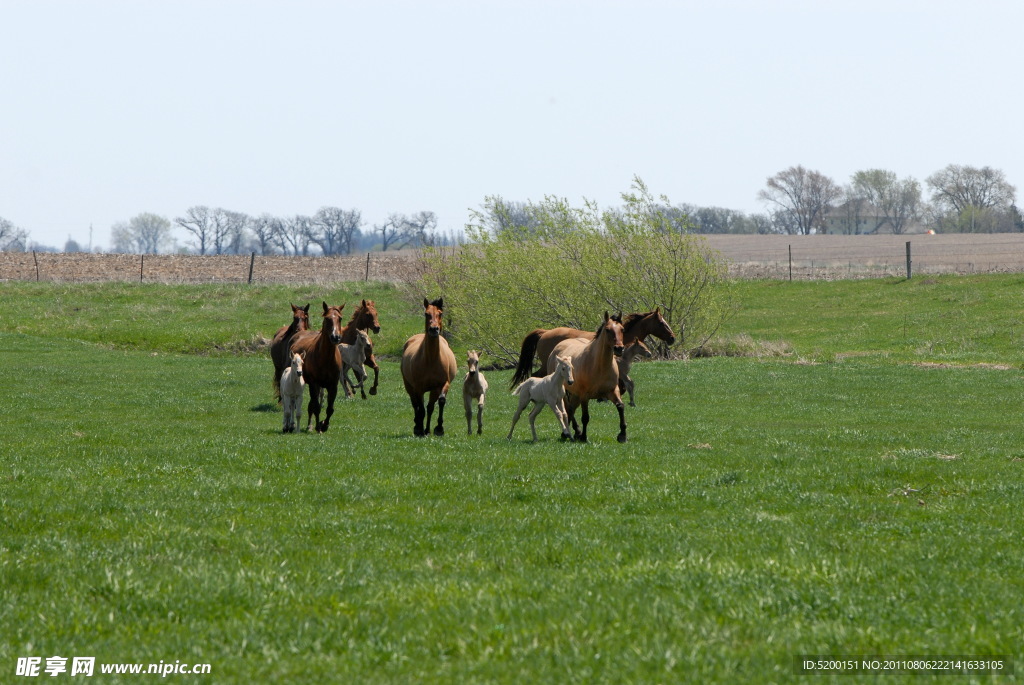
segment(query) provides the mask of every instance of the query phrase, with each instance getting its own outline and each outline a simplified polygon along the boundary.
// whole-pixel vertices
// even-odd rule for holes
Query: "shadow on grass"
[[[265,403],[257,405],[250,408],[250,412],[271,413],[279,411],[279,405],[272,403]]]

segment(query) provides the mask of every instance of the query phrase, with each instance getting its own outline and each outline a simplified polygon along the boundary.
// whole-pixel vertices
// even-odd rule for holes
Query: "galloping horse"
[[[378,315],[373,301],[364,299],[356,308],[352,316],[341,332],[341,342],[353,345],[356,341],[356,330],[372,330],[376,335],[381,329],[378,319]],[[367,350],[365,364],[371,367],[374,372],[374,382],[369,391],[372,396],[377,394],[379,367],[373,354],[372,339],[370,339],[371,346]],[[360,385],[361,398],[366,399],[366,395]]]
[[[546,368],[550,374],[556,370],[559,357],[570,357],[574,371],[575,383],[567,388],[566,407],[574,432],[574,438],[581,442],[587,442],[587,428],[589,421],[589,400],[594,399],[608,399],[614,403],[619,413],[620,429],[617,439],[620,443],[627,440],[624,408],[619,388],[619,374],[615,357],[623,352],[623,326],[605,312],[603,322],[594,335],[593,339],[572,338],[564,340],[556,345],[548,358]],[[575,409],[582,404],[582,432],[575,418]]]
[[[305,353],[303,372],[309,392],[307,431],[312,423],[312,417],[316,417],[316,429],[318,433],[327,432],[333,411],[343,365],[340,351],[337,346],[340,342],[341,314],[344,306],[329,306],[323,301],[323,323],[320,331],[305,331],[295,336],[291,348],[292,353]],[[328,404],[324,421],[320,423],[320,411],[321,407],[320,390],[326,388]]]
[[[561,341],[573,338],[582,338],[589,341],[595,338],[595,333],[572,328],[561,327],[552,329],[536,329],[528,334],[522,343],[520,359],[511,382],[512,387],[532,376],[543,376],[552,350]],[[652,335],[670,344],[674,344],[676,337],[671,328],[662,316],[658,306],[656,309],[645,313],[635,313],[628,315],[623,325],[623,344],[628,345],[637,340],[644,341],[648,335]],[[541,368],[532,374],[533,359],[536,354],[541,363]]]
[[[276,396],[279,402],[281,401],[280,380],[283,371],[288,368],[291,362],[290,348],[293,337],[298,333],[309,329],[308,313],[309,303],[304,307],[297,307],[291,304],[293,319],[290,325],[282,326],[273,337],[270,348],[270,352],[275,369],[273,382]]]
[[[434,432],[438,436],[444,435],[443,418],[447,392],[457,372],[456,359],[447,342],[441,335],[442,329],[443,298],[430,302],[424,297],[425,332],[411,337],[404,344],[401,362],[402,378],[414,410],[414,436],[423,437],[429,434],[431,417],[435,402],[439,402],[438,420]],[[430,392],[428,406],[424,409],[423,394]]]

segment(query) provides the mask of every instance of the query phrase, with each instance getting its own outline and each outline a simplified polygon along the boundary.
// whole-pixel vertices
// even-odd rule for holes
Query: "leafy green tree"
[[[676,332],[679,345],[696,349],[711,337],[731,311],[725,260],[698,236],[679,230],[678,216],[666,211],[668,200],[656,201],[640,179],[634,179],[632,192],[623,194],[623,207],[603,212],[590,200],[578,207],[554,196],[528,205],[529,226],[517,227],[514,223],[502,222],[498,231],[490,219],[503,202],[500,198],[488,198],[467,229],[468,244],[459,250],[426,250],[420,288],[430,296],[444,296],[448,311],[450,331],[461,339],[484,350],[491,357],[506,364],[515,364],[523,336],[534,328],[566,326],[588,330],[596,328],[605,310],[628,313],[661,307],[663,315]]]

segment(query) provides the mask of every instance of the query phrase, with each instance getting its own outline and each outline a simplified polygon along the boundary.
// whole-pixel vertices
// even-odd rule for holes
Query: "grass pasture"
[[[1022,349],[1017,309],[1020,275],[911,281],[737,284],[741,307],[722,334],[785,342],[790,356],[640,363],[634,367],[639,407],[627,410],[630,442],[616,444],[617,415],[608,404],[592,407],[591,445],[561,444],[549,409],[537,420],[541,441],[531,445],[525,416],[511,444],[504,439],[515,404],[506,390],[510,372],[491,372],[484,435],[467,437],[457,391],[448,407],[445,438],[412,438],[412,416],[393,357],[383,363],[379,396],[340,402],[327,435],[280,435],[281,413],[272,402],[269,359],[244,344],[286,323],[288,302],[376,300],[382,316],[378,350],[390,356],[422,321],[396,290],[385,286],[289,287],[5,284],[0,325],[0,426],[0,683],[12,680],[18,656],[97,656],[97,662],[210,662],[211,676],[168,676],[177,682],[852,682],[848,678],[795,675],[796,655],[1018,655],[1022,641],[1024,453],[1020,422]],[[907,673],[871,682],[917,682]],[[976,682],[1010,682],[1005,676],[976,676]]]

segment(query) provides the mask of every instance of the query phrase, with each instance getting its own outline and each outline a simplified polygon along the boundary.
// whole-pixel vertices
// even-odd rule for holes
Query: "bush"
[[[732,309],[724,259],[680,224],[678,213],[670,213],[667,198],[657,204],[642,181],[634,179],[633,192],[623,194],[624,207],[601,212],[592,201],[573,208],[566,200],[551,197],[517,208],[518,221],[509,220],[508,205],[499,198],[487,198],[483,212],[477,212],[467,230],[470,243],[457,251],[439,249],[425,251],[420,288],[428,294],[445,296],[447,329],[462,342],[483,350],[500,364],[515,365],[523,338],[532,328],[566,326],[588,330],[595,330],[605,310],[627,313],[661,308],[663,316],[676,332],[678,345],[690,350],[702,346],[716,331]]]

